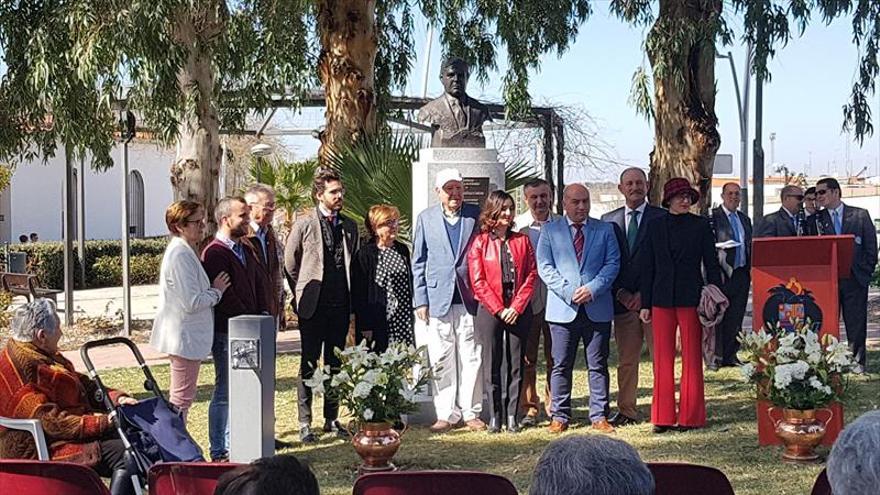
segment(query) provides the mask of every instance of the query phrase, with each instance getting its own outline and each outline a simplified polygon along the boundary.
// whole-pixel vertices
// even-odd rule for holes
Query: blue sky
[[[796,172],[808,169],[811,175],[834,173],[845,174],[848,137],[841,132],[842,106],[847,100],[857,67],[858,50],[851,40],[850,19],[840,19],[827,26],[820,22],[811,23],[803,37],[793,38],[788,46],[780,48],[771,64],[772,79],[764,88],[764,147],[768,170],[771,157],[770,132],[776,132],[774,156],[776,163],[783,163]],[[536,104],[548,102],[582,104],[600,124],[603,139],[611,145],[619,160],[630,165],[647,166],[647,158],[653,144],[653,126],[635,112],[627,103],[633,71],[642,63],[642,30],[628,25],[609,15],[605,2],[596,2],[594,15],[582,27],[576,43],[559,59],[555,54],[546,56],[540,71],[532,76],[530,91]],[[722,141],[719,153],[733,154],[735,167],[738,171],[740,139],[735,93],[727,59],[718,59],[716,67],[717,90],[716,109]],[[876,133],[860,147],[855,141],[850,141],[850,169],[856,171],[867,165],[869,175],[879,175],[880,144]],[[426,25],[417,23],[417,59],[406,93],[413,96],[421,94]],[[469,92],[474,96],[496,101],[500,99],[501,73],[491,75],[489,84],[480,88],[473,82]],[[438,96],[442,90],[436,76],[439,70],[438,42],[435,38],[429,76],[428,96]],[[733,51],[741,87],[746,48],[738,43],[730,47],[718,47],[722,52]],[[754,136],[754,107],[750,111],[749,149]],[[754,80],[750,100],[754,105]],[[880,105],[875,96],[875,110]]]

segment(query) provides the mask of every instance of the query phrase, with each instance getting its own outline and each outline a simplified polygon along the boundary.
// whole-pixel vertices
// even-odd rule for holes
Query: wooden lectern
[[[753,328],[756,332],[768,322],[785,322],[788,317],[811,317],[815,322],[819,314],[821,319],[820,336],[829,334],[840,338],[839,323],[838,279],[850,277],[854,239],[852,235],[834,236],[785,237],[754,239],[752,247]],[[772,404],[768,401],[758,400],[756,408],[760,446],[781,444],[775,434],[775,425],[768,412]],[[843,409],[840,403],[834,403],[828,407],[832,413],[823,442],[824,446],[833,444],[843,427]],[[827,419],[827,412],[816,413],[823,420]]]

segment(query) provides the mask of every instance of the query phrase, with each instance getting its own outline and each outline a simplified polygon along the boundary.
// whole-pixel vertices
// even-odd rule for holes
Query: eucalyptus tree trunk
[[[661,0],[658,17],[648,37],[648,52],[654,72],[655,100],[655,146],[650,157],[651,202],[658,205],[662,197],[663,186],[668,179],[675,177],[686,177],[701,192],[700,211],[705,214],[711,204],[711,182],[714,158],[720,144],[715,107],[715,30],[710,27],[715,25],[722,10],[722,0]]]
[[[217,229],[214,212],[218,199],[220,167],[222,151],[219,134],[220,128],[215,96],[215,74],[212,62],[213,54],[210,42],[225,30],[227,17],[225,1],[197,2],[196,11],[182,13],[174,31],[175,41],[187,50],[187,60],[178,75],[179,87],[187,102],[178,129],[178,154],[171,168],[171,179],[175,200],[190,200],[201,204],[205,207],[206,235],[211,237]]]
[[[375,0],[318,0],[317,5],[317,20],[321,49],[318,65],[318,72],[324,88],[326,101],[325,128],[320,135],[321,143],[319,158],[322,163],[326,163],[327,154],[338,144],[348,143],[365,135],[372,135],[376,129],[376,100],[374,88],[374,68],[377,46],[375,11]]]

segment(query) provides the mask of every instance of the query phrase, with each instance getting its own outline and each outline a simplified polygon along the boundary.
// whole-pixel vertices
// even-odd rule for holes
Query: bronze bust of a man
[[[456,57],[446,58],[442,64],[440,78],[444,88],[444,95],[429,102],[419,109],[418,121],[434,128],[432,135],[431,147],[468,148],[485,148],[485,140],[481,125],[487,120],[491,120],[488,109],[485,105],[467,95],[466,88],[469,76],[469,65],[463,60]]]

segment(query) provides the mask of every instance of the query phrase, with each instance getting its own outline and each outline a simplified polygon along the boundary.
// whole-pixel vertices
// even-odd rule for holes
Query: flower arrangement
[[[783,329],[778,323],[774,326],[768,325],[757,332],[743,330],[738,338],[742,348],[749,356],[740,369],[745,380],[757,384],[760,395],[765,395],[774,405],[790,409],[805,410],[821,408],[841,398],[845,390],[845,376],[855,365],[852,354],[845,343],[841,343],[833,335],[826,335],[820,339],[811,322],[807,321],[793,321],[792,330]]]
[[[364,341],[356,346],[334,351],[341,361],[340,371],[332,376],[329,366],[316,369],[313,377],[303,382],[318,395],[327,395],[335,398],[360,422],[398,422],[401,415],[416,411],[415,395],[427,385],[431,375],[427,360],[427,347],[417,348],[394,343],[381,355],[371,350]]]

